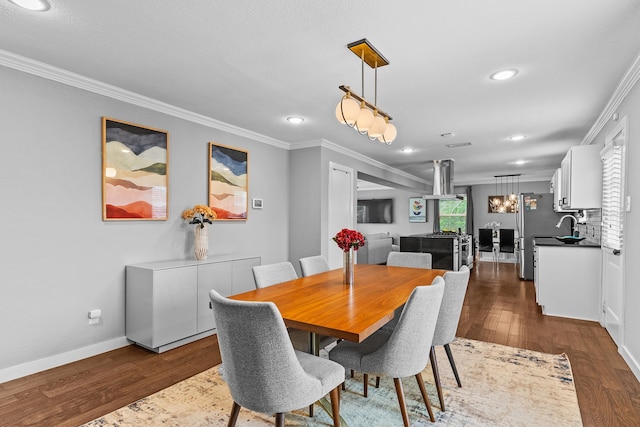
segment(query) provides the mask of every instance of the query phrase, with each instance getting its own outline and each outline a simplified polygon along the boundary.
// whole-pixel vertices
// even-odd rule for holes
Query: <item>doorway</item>
[[[343,253],[331,239],[343,228],[354,229],[354,208],[355,204],[354,197],[355,188],[354,181],[354,173],[353,169],[345,166],[330,162],[329,167],[328,206],[327,237],[329,242],[327,260],[331,269],[341,268],[343,261]]]

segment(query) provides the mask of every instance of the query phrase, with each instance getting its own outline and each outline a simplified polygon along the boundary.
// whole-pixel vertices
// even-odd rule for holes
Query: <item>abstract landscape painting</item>
[[[168,183],[168,132],[141,126],[109,118],[103,117],[102,122],[103,157],[103,220],[167,220]]]
[[[247,187],[248,181],[248,152],[210,142],[209,147],[210,154],[209,161],[209,205],[217,215],[217,220],[246,220],[248,207]]]

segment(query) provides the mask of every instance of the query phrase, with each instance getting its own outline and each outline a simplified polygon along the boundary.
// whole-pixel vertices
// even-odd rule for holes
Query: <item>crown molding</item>
[[[242,128],[187,110],[111,85],[47,64],[6,51],[0,49],[0,65],[1,65],[80,89],[168,115],[205,126],[284,149],[289,149],[291,144]]]
[[[359,153],[324,139],[318,139],[320,140],[315,140],[292,144],[290,150],[318,147],[326,148],[355,159],[390,172],[408,179],[421,183],[431,185],[431,182],[410,174],[402,170],[396,169],[376,160],[370,158]]]
[[[587,134],[582,141],[580,145],[587,145],[591,144],[613,115],[631,90],[640,78],[640,55],[638,55],[633,62],[617,86],[616,89],[600,115]]]

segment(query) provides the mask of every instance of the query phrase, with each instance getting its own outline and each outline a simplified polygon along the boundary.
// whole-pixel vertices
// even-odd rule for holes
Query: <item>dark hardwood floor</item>
[[[608,334],[598,323],[543,316],[535,303],[533,283],[519,280],[514,264],[500,264],[499,268],[488,262],[478,263],[472,274],[458,331],[458,336],[550,353],[567,353],[572,367],[584,426],[640,426],[640,384],[621,358]],[[220,361],[215,336],[160,354],[155,354],[134,346],[130,346],[37,374],[0,384],[0,426],[77,426],[214,366]]]

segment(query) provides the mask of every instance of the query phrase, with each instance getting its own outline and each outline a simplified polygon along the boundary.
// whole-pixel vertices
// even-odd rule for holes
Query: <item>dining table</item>
[[[355,264],[354,284],[344,284],[343,269],[336,269],[284,282],[278,284],[231,296],[232,299],[250,301],[273,302],[279,310],[287,327],[303,330],[309,332],[309,352],[316,355],[320,354],[319,335],[323,335],[356,342],[362,342],[394,317],[396,310],[406,302],[415,287],[430,285],[435,277],[444,275],[447,270],[403,267],[366,264]],[[331,406],[325,397],[317,402],[328,414],[332,415]],[[348,423],[341,414],[341,426],[348,427]]]
[[[396,310],[404,304],[415,287],[431,284],[435,277],[444,275],[447,270],[427,269],[365,264],[355,264],[354,285],[343,284],[343,269],[336,269],[284,282],[278,284],[231,296],[232,299],[250,301],[271,301],[277,306],[287,327],[310,332],[309,349],[311,353],[318,355],[318,334],[356,342],[362,342],[394,317]]]

